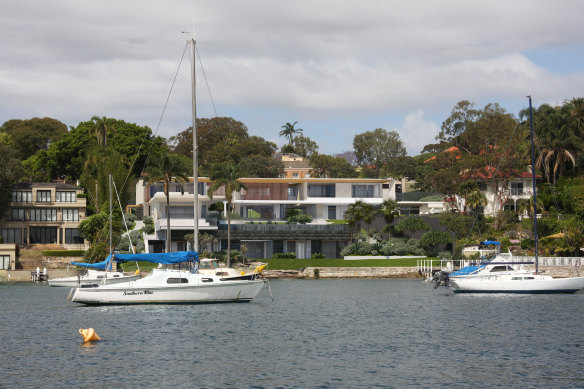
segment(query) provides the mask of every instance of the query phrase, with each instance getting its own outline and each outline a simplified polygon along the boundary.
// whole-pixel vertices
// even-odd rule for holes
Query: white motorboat
[[[215,275],[223,281],[246,280],[254,280],[260,277],[262,272],[267,265],[263,263],[257,266],[251,271],[237,270],[237,269],[220,266],[217,259],[204,258],[200,259],[198,272],[205,275]]]
[[[106,283],[109,284],[133,281],[142,277],[139,273],[128,273],[89,269],[82,275],[51,279],[48,281],[49,285],[55,287],[73,287],[85,285]]]
[[[187,262],[188,270],[172,269],[168,268],[164,269],[159,268],[155,269],[147,276],[138,280],[123,283],[102,285],[87,285],[72,289],[69,296],[71,301],[86,304],[136,304],[159,303],[165,304],[174,303],[208,303],[231,302],[249,302],[259,294],[266,281],[258,279],[252,280],[222,281],[217,275],[207,275],[196,272],[194,264],[198,261],[197,253],[193,251],[159,254],[117,254],[116,259],[132,261],[146,261],[169,265],[174,265]]]

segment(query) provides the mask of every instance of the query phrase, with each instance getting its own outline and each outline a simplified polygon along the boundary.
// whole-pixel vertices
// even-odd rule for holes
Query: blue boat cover
[[[467,275],[472,273],[486,266],[484,265],[474,265],[472,266],[467,266],[456,271],[450,274],[450,276],[458,276]]]
[[[495,245],[500,246],[501,243],[496,241],[484,241],[480,243],[482,244],[480,245]]]
[[[104,261],[97,263],[89,263],[71,262],[71,264],[76,265],[82,267],[95,269],[104,270],[111,270],[112,268],[111,253]]]
[[[180,252],[162,253],[153,253],[131,254],[115,254],[114,256],[116,260],[120,262],[137,261],[165,264],[177,264],[183,262],[190,262],[199,260],[197,251],[178,251]]]
[[[164,264],[177,264],[183,262],[198,261],[198,253],[195,251],[179,251],[181,252],[163,253],[154,253],[132,254],[115,254],[114,259],[118,262],[140,261]],[[112,268],[111,253],[104,261],[97,263],[87,263],[71,262],[71,264],[87,268],[106,270],[111,270]]]

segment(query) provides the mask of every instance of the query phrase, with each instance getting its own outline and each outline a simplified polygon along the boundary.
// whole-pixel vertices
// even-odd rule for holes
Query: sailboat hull
[[[241,281],[221,281],[217,276],[207,276],[186,271],[168,270],[155,270],[150,275],[137,281],[112,285],[104,285],[97,287],[83,287],[72,289],[71,298],[73,302],[91,305],[100,304],[182,304],[233,302],[247,302],[256,297],[264,286],[265,280]]]
[[[584,277],[558,278],[553,278],[549,276],[537,275],[499,274],[501,275],[475,276],[463,276],[450,278],[449,283],[454,293],[512,293],[535,294],[570,293],[575,293],[584,288]]]

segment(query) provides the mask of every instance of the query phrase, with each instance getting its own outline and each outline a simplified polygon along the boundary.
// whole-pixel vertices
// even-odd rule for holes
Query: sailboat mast
[[[529,100],[530,131],[531,145],[531,165],[532,175],[533,197],[533,204],[534,226],[535,257],[535,273],[538,274],[538,239],[537,216],[536,184],[535,162],[534,143],[533,116],[532,107],[532,101],[531,96],[527,96]]]
[[[192,93],[192,122],[193,144],[193,161],[194,205],[193,203],[194,211],[194,225],[193,250],[198,252],[198,218],[199,211],[198,190],[198,161],[196,127],[196,84],[195,61],[195,41],[192,37],[189,42],[190,46],[191,62]]]
[[[112,255],[113,249],[112,239],[113,235],[112,230],[113,230],[112,225],[113,225],[112,220],[113,209],[112,196],[112,176],[113,175],[109,174],[109,246],[110,256]],[[109,266],[106,265],[106,272]],[[113,265],[113,257],[112,259],[112,267]]]

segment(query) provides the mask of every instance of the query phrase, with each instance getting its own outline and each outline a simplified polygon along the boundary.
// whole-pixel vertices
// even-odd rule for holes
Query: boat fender
[[[241,271],[240,274],[241,275],[245,275],[246,274],[245,271]]]
[[[86,329],[79,329],[79,332],[83,338],[83,341],[86,342],[96,341],[101,339],[97,334],[93,328],[90,328]]]
[[[141,274],[140,273],[140,270],[138,269],[137,269],[134,274],[137,275]]]

